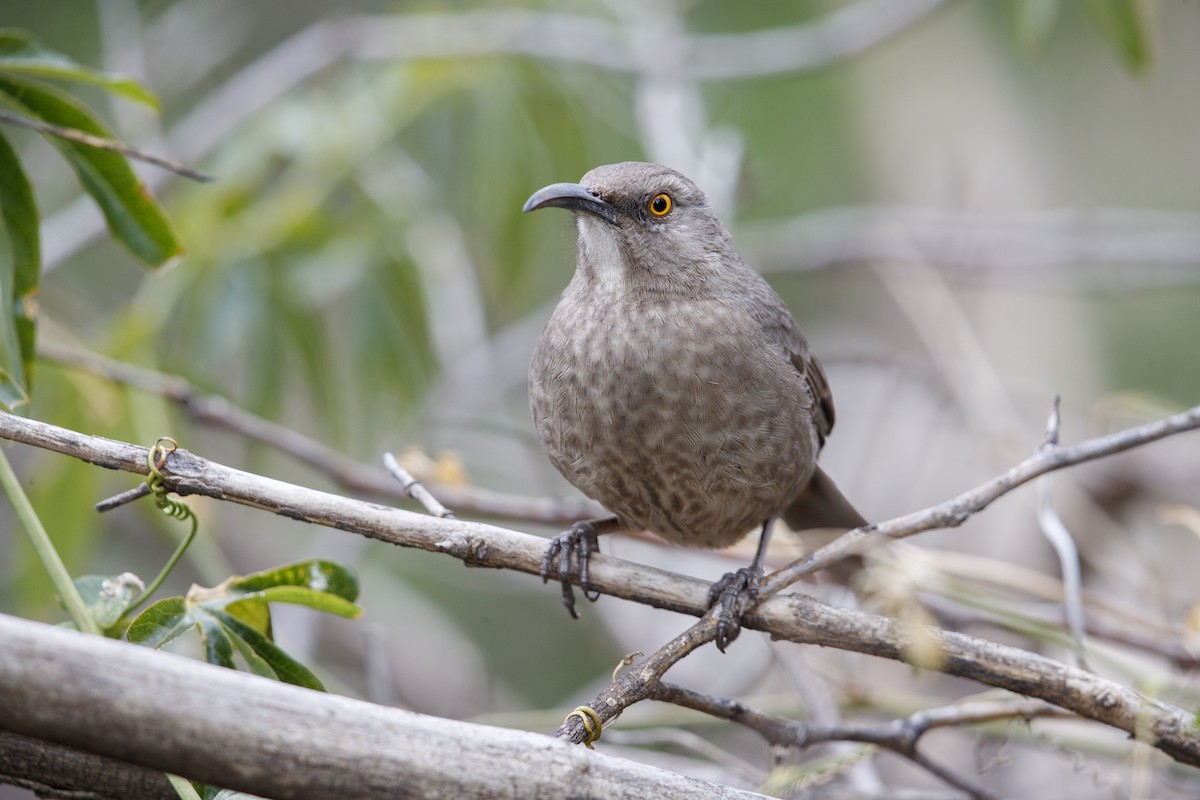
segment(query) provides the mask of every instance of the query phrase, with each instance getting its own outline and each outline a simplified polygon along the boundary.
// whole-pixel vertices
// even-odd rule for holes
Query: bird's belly
[[[685,337],[661,337],[628,344],[617,337],[592,346],[566,346],[556,355],[547,353],[550,343],[542,345],[542,367],[531,375],[531,402],[538,432],[550,460],[571,483],[620,517],[626,524],[655,531],[670,540],[693,547],[728,546],[783,509],[811,477],[818,447],[810,408],[798,375],[778,367],[762,355],[724,347],[720,336],[706,337],[693,330]],[[658,340],[685,342],[687,346],[657,347]]]

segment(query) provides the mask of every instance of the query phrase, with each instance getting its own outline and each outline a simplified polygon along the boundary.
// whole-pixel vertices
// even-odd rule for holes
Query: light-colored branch
[[[542,735],[442,719],[305,689],[149,649],[0,615],[0,728],[211,784],[274,798],[492,798],[584,796],[632,800],[647,798],[751,798],[757,795],[571,746]]]
[[[1063,468],[1109,456],[1177,434],[1200,428],[1200,405],[1161,420],[1070,445],[1057,444],[1040,447],[1034,454],[1001,475],[944,503],[875,525],[854,530],[766,577],[761,592],[763,596],[773,595],[805,576],[849,555],[860,553],[884,541],[904,538],[930,530],[956,527],[1014,489],[1040,476]]]
[[[546,540],[483,524],[425,516],[320,492],[223,466],[181,450],[170,455],[163,471],[168,489],[180,494],[202,494],[402,545],[448,554],[469,564],[538,574]],[[1200,733],[1192,724],[1192,714],[1099,676],[1073,669],[1049,658],[953,632],[928,628],[922,633],[938,648],[940,671],[1040,699],[1138,736],[1179,761],[1200,766]],[[834,608],[805,595],[791,594],[769,598],[743,617],[743,626],[796,642],[849,650],[906,662],[912,633],[904,623],[850,609]],[[706,614],[708,582],[596,554],[591,563],[591,583],[600,592],[697,616]],[[91,436],[8,414],[0,414],[0,437],[74,456],[105,467],[145,473],[147,448]],[[1112,436],[1036,454],[1038,468],[1017,467],[1026,480],[1044,472],[1146,442],[1200,425],[1200,408]],[[952,524],[967,512],[959,499],[910,517]],[[680,653],[712,639],[711,616],[695,627],[695,641],[684,641]],[[607,722],[622,710],[620,698],[610,707],[592,705]],[[1020,483],[1002,475],[999,489],[989,484],[977,491],[1009,491]],[[618,678],[620,684],[640,672],[636,666]]]
[[[427,512],[436,517],[446,519],[455,519],[454,514],[438,501],[429,490],[424,487],[408,470],[403,467],[392,453],[388,452],[383,455],[385,467],[392,476],[401,484],[401,488],[405,495],[415,499]]]
[[[1039,286],[1070,280],[1070,286],[1114,290],[1197,281],[1200,258],[1200,215],[1192,212],[1120,208],[1054,209],[1009,214],[883,205],[865,205],[817,210],[799,216],[738,225],[734,233],[746,260],[764,273],[819,270],[846,263],[877,262],[904,262],[916,258],[953,276],[1029,282]]]

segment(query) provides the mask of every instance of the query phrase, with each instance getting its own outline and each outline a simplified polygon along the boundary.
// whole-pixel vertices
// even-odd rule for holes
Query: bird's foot
[[[574,619],[579,618],[575,608],[575,596],[571,581],[576,576],[581,590],[588,601],[596,602],[600,593],[591,588],[590,581],[589,564],[591,554],[599,552],[598,542],[602,521],[587,520],[574,523],[570,528],[552,539],[546,550],[541,563],[540,574],[544,582],[548,581],[552,572],[556,574],[562,585],[562,603]],[[574,552],[577,570],[572,569],[572,556]]]
[[[708,594],[708,607],[717,609],[716,614],[717,624],[716,645],[722,653],[740,634],[742,615],[757,605],[759,598],[759,590],[762,579],[762,572],[757,566],[750,566],[726,574],[712,585]]]

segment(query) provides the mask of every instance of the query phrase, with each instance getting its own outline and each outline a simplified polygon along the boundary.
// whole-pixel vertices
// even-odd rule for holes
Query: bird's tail
[[[782,517],[789,527],[800,534],[807,550],[811,550],[829,542],[847,530],[867,525],[867,521],[843,495],[831,478],[818,467],[809,483],[784,511]],[[824,573],[838,583],[848,584],[852,575],[862,566],[861,556],[850,556],[830,565]]]

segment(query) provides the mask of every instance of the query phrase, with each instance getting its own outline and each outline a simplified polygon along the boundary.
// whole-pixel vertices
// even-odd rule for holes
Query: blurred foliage
[[[28,403],[28,386],[35,357],[37,292],[41,269],[39,234],[40,220],[32,188],[19,158],[6,138],[0,133],[0,405],[10,410]],[[45,83],[44,79],[91,85],[158,109],[155,96],[136,80],[93,70],[49,49],[28,33],[15,29],[0,29],[0,107],[18,114],[7,121],[30,120],[112,141],[113,136],[90,109],[76,98]],[[183,249],[161,207],[137,178],[124,156],[41,130],[74,170],[82,187],[100,207],[113,236],[147,264],[158,267],[181,255]]]

